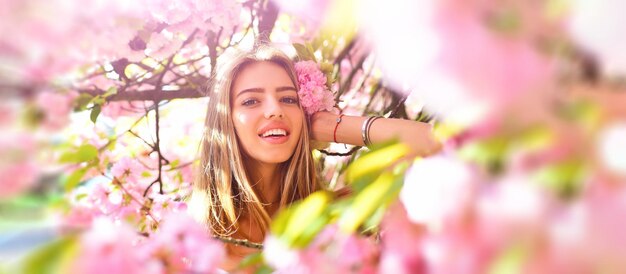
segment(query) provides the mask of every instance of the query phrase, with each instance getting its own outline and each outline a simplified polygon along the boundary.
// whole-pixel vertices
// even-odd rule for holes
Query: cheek
[[[242,136],[239,137],[247,136],[249,132],[251,132],[255,130],[254,123],[255,119],[255,115],[252,112],[233,111],[232,115],[233,119],[233,123],[238,134]]]
[[[299,132],[303,126],[303,116],[304,114],[298,109],[294,110],[292,110],[288,115],[290,116],[288,117],[293,117],[291,120],[292,125],[293,129],[296,129],[298,133]]]
[[[236,125],[245,126],[245,125],[250,123],[251,117],[245,113],[239,112],[235,113],[233,113],[233,117],[234,121],[233,121]]]

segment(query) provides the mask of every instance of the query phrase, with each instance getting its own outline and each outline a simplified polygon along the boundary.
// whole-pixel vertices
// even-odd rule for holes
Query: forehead
[[[251,88],[256,88],[273,89],[277,87],[281,87],[288,86],[295,87],[286,70],[278,64],[267,61],[262,61],[260,62],[254,62],[244,66],[235,77],[231,91],[236,95],[238,91]]]

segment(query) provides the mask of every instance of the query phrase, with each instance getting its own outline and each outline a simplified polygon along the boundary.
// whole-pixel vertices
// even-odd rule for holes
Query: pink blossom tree
[[[554,1],[535,2],[433,1],[307,1],[299,6],[287,1],[229,1],[225,0],[137,1],[0,0],[0,130],[0,228],[16,229],[12,224],[46,217],[59,235],[50,243],[0,267],[30,273],[48,272],[211,273],[226,259],[223,243],[237,243],[259,248],[259,253],[243,261],[238,269],[283,272],[434,273],[533,272],[622,272],[626,269],[623,242],[626,169],[624,91],[624,21],[618,10],[625,4],[616,0],[600,4]],[[184,215],[205,109],[204,91],[220,55],[230,47],[249,47],[257,37],[276,43],[304,64],[296,68],[308,75],[310,81],[326,86],[335,97],[308,99],[325,102],[324,110],[336,105],[343,113],[366,115],[376,114],[432,123],[445,148],[439,155],[422,159],[406,159],[402,143],[379,144],[370,150],[333,144],[317,153],[329,190],[348,185],[353,191],[345,196],[322,190],[280,212],[272,224],[271,231],[262,246],[232,238],[213,238],[207,229]],[[322,91],[311,90],[311,96],[324,95]]]

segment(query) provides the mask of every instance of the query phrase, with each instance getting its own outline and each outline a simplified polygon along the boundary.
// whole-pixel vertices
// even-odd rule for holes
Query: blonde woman
[[[396,137],[408,144],[416,155],[428,155],[440,147],[431,134],[431,125],[405,120],[337,115],[326,111],[309,114],[311,109],[304,109],[300,103],[298,75],[290,58],[280,51],[267,45],[261,45],[250,51],[224,54],[220,57],[217,74],[208,91],[209,102],[205,125],[206,131],[200,147],[200,167],[195,180],[190,203],[191,213],[206,224],[216,236],[245,240],[252,243],[262,243],[273,215],[280,208],[306,197],[322,187],[312,155],[311,140],[326,142],[338,142],[361,146],[366,143],[381,142]],[[227,244],[230,261],[224,265],[225,270],[232,269],[239,259],[258,250],[241,245]]]

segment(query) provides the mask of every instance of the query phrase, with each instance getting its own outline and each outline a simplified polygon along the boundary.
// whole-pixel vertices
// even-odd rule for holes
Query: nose
[[[266,119],[270,119],[275,117],[278,118],[283,118],[284,114],[283,109],[278,99],[273,96],[267,96],[270,97],[265,100],[266,104],[265,105],[264,115]]]

